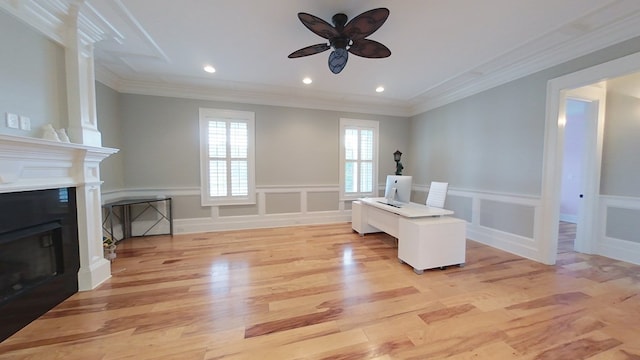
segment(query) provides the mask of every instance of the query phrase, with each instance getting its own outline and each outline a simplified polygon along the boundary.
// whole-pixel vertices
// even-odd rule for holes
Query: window
[[[340,129],[341,133],[340,138],[341,147],[340,151],[341,161],[340,180],[341,192],[340,194],[342,199],[353,199],[366,196],[374,197],[378,196],[377,186],[378,152],[378,133],[379,125],[377,121],[346,119],[340,119]]]
[[[200,115],[201,179],[201,197],[203,206],[213,205],[255,204],[255,160],[254,142],[255,114],[251,112],[200,108]]]

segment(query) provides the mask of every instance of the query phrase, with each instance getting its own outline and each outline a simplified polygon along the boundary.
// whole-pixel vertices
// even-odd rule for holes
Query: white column
[[[98,130],[95,102],[95,80],[94,67],[93,40],[82,36],[79,26],[79,8],[83,2],[71,4],[67,26],[65,56],[68,111],[68,133],[72,142],[82,144],[101,147],[101,134]]]
[[[103,257],[102,234],[102,213],[99,168],[99,162],[105,158],[103,154],[87,151],[81,164],[82,168],[77,170],[82,172],[78,174],[82,179],[82,185],[76,187],[76,193],[78,220],[78,231],[80,259],[80,269],[78,274],[79,290],[91,290],[106,280],[111,277],[111,263]]]
[[[102,147],[101,135],[97,126],[93,44],[97,39],[83,36],[84,32],[80,29],[79,10],[85,0],[75,0],[71,5],[66,23],[67,29],[65,40],[65,60],[67,88],[68,120],[68,132],[71,142],[96,147]],[[101,158],[87,150],[83,160],[78,165],[76,176],[79,180],[76,189],[80,267],[78,278],[79,290],[91,290],[106,280],[111,276],[110,262],[104,258],[102,243],[102,213],[99,168]]]

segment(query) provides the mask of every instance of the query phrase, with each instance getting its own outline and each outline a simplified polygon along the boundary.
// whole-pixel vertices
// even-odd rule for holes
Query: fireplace
[[[0,341],[5,339],[73,294],[78,291],[79,249],[75,187],[7,193],[0,196]]]
[[[81,144],[63,143],[40,139],[0,134],[0,342],[74,293],[93,289],[110,277],[110,262],[104,259],[102,243],[100,162],[108,156],[117,152],[117,149]]]

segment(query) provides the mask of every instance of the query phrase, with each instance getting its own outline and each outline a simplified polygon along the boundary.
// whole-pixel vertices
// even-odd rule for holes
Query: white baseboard
[[[351,216],[350,211],[331,211],[329,212],[323,212],[304,214],[290,214],[241,216],[210,218],[174,219],[174,234],[185,234],[234,230],[241,230],[263,228],[269,228],[302,225],[327,224],[346,222],[351,222]]]
[[[598,243],[596,246],[596,253],[599,255],[634,264],[640,265],[640,242],[629,241],[629,239],[614,238],[607,235],[607,230],[606,226],[609,215],[610,209],[624,209],[640,211],[640,197],[622,196],[600,195],[600,234]],[[636,236],[632,234],[632,239],[636,239]]]
[[[543,259],[537,247],[534,239],[520,236],[481,226],[475,226],[468,223],[467,226],[467,238],[474,241],[532,260],[539,262],[543,262]]]
[[[598,254],[603,256],[622,261],[628,262],[633,264],[640,265],[640,243],[637,243],[623,240],[606,237],[598,246]]]

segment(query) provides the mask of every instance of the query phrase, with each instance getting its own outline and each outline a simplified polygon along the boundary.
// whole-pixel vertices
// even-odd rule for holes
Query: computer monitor
[[[412,176],[392,175],[388,175],[387,177],[385,189],[385,198],[389,204],[406,203],[410,202],[411,191],[412,181]]]

